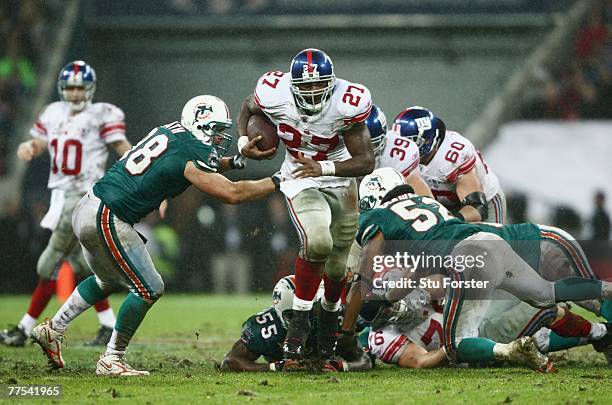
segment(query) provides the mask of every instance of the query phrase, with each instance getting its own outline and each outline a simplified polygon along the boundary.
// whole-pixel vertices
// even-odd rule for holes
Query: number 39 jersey
[[[429,186],[435,198],[449,209],[456,209],[460,207],[460,202],[456,192],[456,182],[458,177],[469,172],[474,168],[482,186],[487,201],[491,200],[500,190],[500,186],[496,176],[484,162],[479,152],[470,141],[457,132],[447,131],[444,140],[430,162],[426,165],[420,165],[420,173]]]
[[[103,176],[108,155],[107,144],[125,139],[125,132],[124,113],[114,105],[106,103],[96,103],[86,106],[84,110],[75,115],[71,115],[70,103],[61,101],[49,104],[38,118],[30,132],[33,137],[41,139],[47,143],[51,159],[51,167],[48,185],[50,189],[74,190],[85,192],[92,186],[94,182]]]
[[[385,136],[385,147],[380,156],[377,166],[377,168],[388,167],[396,169],[406,177],[414,170],[419,167],[419,158],[420,160],[419,150],[416,144],[405,137],[400,136],[396,131],[389,130]]]
[[[255,101],[277,128],[277,134],[288,149],[280,172],[288,179],[294,179],[293,171],[299,166],[296,161],[300,153],[315,160],[343,161],[351,158],[342,136],[342,131],[349,129],[355,123],[364,121],[368,117],[372,107],[370,92],[365,86],[336,78],[336,83],[329,101],[321,112],[313,116],[301,115],[296,106],[291,88],[291,74],[282,72],[268,72],[258,80],[254,93]],[[287,184],[281,189],[290,198],[305,188],[315,188],[347,186],[351,179],[331,176],[320,177],[298,180]]]
[[[218,171],[219,157],[214,147],[204,144],[178,122],[174,122],[154,129],[110,168],[108,172],[93,187],[94,194],[103,201],[118,218],[130,224],[136,223],[153,210],[157,209],[163,200],[179,195],[192,184],[184,177],[184,170],[188,161],[193,161],[196,166],[205,171],[214,172]]]

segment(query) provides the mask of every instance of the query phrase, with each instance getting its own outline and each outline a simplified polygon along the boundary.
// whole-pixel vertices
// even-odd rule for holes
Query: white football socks
[[[112,308],[109,308],[103,311],[97,312],[98,319],[101,326],[109,327],[110,328],[114,328],[116,319],[113,311]]]
[[[92,306],[86,302],[79,293],[76,287],[73,292],[53,318],[51,319],[52,328],[57,331],[63,333],[71,322],[84,311]]]
[[[27,336],[29,336],[32,330],[37,323],[37,319],[32,317],[27,312],[23,317],[18,326],[23,330]]]

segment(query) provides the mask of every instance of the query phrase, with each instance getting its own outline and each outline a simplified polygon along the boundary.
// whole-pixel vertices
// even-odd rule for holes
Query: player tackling
[[[123,157],[89,190],[76,207],[73,217],[73,227],[85,253],[85,258],[95,274],[81,282],[53,318],[33,328],[32,335],[54,368],[64,367],[61,349],[65,331],[71,322],[94,303],[115,292],[128,289],[129,294],[120,307],[113,333],[105,353],[101,355],[96,368],[97,375],[133,376],[148,375],[148,371],[136,370],[124,361],[124,357],[128,344],[150,308],[164,293],[164,284],[152,261],[143,241],[132,225],[159,207],[163,200],[177,196],[193,185],[201,191],[226,203],[236,204],[262,197],[278,189],[281,180],[276,178],[234,182],[217,173],[244,166],[243,158],[239,156],[222,158],[229,148],[232,138],[224,132],[231,127],[232,123],[227,105],[217,97],[207,95],[194,97],[184,105],[180,122],[174,122],[155,128]],[[255,147],[256,138],[242,150]]]

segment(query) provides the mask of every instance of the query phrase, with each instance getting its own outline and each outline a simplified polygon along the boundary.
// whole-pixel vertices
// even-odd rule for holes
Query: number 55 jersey
[[[133,224],[140,221],[146,215],[159,207],[163,200],[179,195],[192,184],[184,177],[184,170],[188,161],[193,161],[197,168],[205,171],[214,172],[218,171],[219,157],[214,147],[203,143],[177,121],[154,129],[112,166],[106,174],[93,187],[94,194],[108,206],[114,215],[126,223]]]
[[[366,120],[372,107],[370,92],[365,86],[337,79],[330,99],[321,112],[314,115],[302,115],[297,109],[291,89],[291,74],[274,71],[265,74],[258,80],[254,93],[256,103],[277,128],[277,134],[286,146],[286,155],[281,170],[282,175],[290,181],[282,185],[282,191],[290,199],[304,189],[349,186],[351,179],[332,176],[326,176],[296,180],[292,172],[300,165],[295,160],[301,155],[316,160],[343,161],[351,158],[342,136],[342,131],[348,130],[353,124]]]
[[[108,144],[125,139],[125,132],[124,113],[117,107],[108,103],[96,103],[88,105],[79,113],[72,115],[69,102],[60,101],[49,104],[41,113],[30,132],[32,136],[47,142],[51,160],[51,167],[48,185],[49,189],[67,190],[85,192],[100,178],[104,175],[105,167],[108,156]]]

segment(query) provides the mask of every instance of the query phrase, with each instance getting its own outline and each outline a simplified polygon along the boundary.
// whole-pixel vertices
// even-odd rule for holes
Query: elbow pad
[[[481,221],[486,221],[488,217],[488,204],[484,193],[479,191],[468,194],[462,202],[462,206],[471,206],[476,209],[479,213],[481,217]]]

